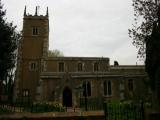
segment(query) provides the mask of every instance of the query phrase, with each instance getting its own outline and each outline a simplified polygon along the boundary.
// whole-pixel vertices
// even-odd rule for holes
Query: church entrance
[[[63,91],[63,106],[68,107],[72,107],[72,92],[67,86]]]

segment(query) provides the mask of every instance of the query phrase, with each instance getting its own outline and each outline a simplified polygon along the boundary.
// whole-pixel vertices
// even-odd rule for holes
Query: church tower
[[[35,100],[36,92],[37,91],[36,89],[38,85],[40,80],[41,64],[43,60],[43,59],[47,58],[48,54],[49,38],[49,28],[48,9],[47,7],[46,15],[39,15],[38,11],[39,7],[36,7],[35,14],[33,15],[26,13],[26,6],[24,12],[23,25],[22,36],[21,40],[19,44],[18,54],[17,73],[16,77],[15,98],[17,99],[21,99],[22,101],[26,101]]]

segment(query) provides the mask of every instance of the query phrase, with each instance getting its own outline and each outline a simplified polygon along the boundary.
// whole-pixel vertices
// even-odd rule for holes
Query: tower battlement
[[[48,8],[47,6],[46,14],[44,15],[39,15],[39,6],[36,6],[35,13],[34,15],[27,13],[27,7],[25,5],[24,14],[24,18],[31,18],[29,17],[34,18],[32,17],[39,18],[46,18],[47,16],[47,19],[49,15],[48,12]]]

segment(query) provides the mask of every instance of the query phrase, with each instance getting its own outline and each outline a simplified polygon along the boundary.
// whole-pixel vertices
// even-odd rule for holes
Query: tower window
[[[36,71],[37,69],[37,62],[32,61],[32,62],[29,63],[29,70],[32,71]]]
[[[32,30],[32,35],[38,35],[39,34],[38,27],[33,27]]]
[[[65,63],[61,62],[59,64],[59,72],[64,72],[64,64]]]
[[[36,68],[36,63],[31,63],[31,69],[35,70]]]
[[[23,97],[28,97],[29,95],[29,90],[28,89],[24,89],[23,92]]]

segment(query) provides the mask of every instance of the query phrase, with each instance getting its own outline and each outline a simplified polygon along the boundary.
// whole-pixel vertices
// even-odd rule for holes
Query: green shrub
[[[35,102],[30,106],[31,112],[61,112],[65,111],[65,109],[60,103],[54,102]]]
[[[7,113],[11,113],[12,111],[6,108],[0,108],[0,114]]]

